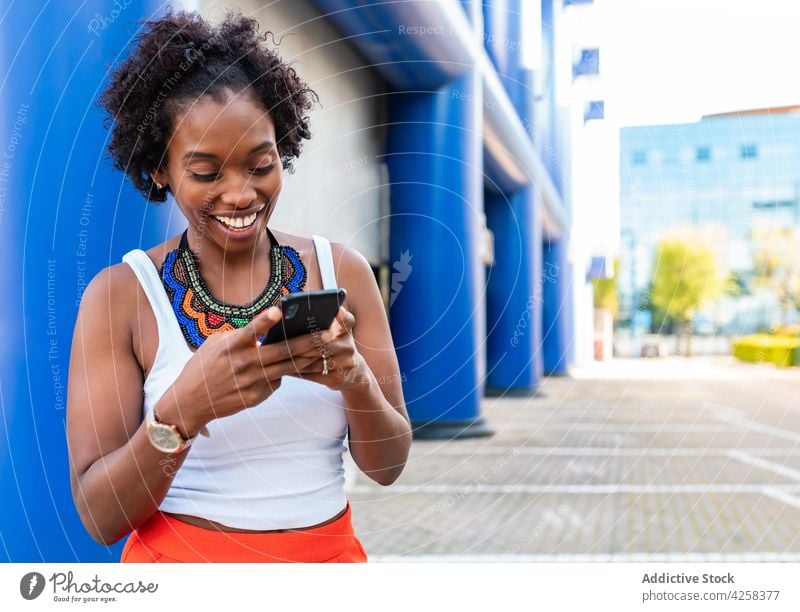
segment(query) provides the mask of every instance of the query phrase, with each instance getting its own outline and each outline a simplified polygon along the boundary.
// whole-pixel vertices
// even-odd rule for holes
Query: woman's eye
[[[205,174],[200,174],[192,172],[192,175],[194,179],[202,181],[212,181],[218,178],[220,175],[219,173]]]
[[[274,163],[267,166],[256,168],[251,170],[251,174],[260,175],[264,175],[268,173],[274,168],[275,164]]]
[[[200,181],[213,181],[219,179],[222,173],[198,174],[200,173],[190,172],[193,178]],[[275,167],[275,163],[269,165],[252,169],[249,172],[254,175],[266,175]]]

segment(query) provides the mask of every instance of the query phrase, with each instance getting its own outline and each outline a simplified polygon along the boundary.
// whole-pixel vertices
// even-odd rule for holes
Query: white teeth
[[[250,226],[256,220],[257,213],[253,213],[247,217],[241,218],[233,218],[227,217],[215,216],[216,219],[225,224],[231,227],[238,228],[245,228]]]

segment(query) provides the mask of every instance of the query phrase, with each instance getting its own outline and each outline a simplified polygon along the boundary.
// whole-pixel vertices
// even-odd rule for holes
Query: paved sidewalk
[[[484,414],[497,433],[493,437],[459,441],[415,441],[405,472],[392,487],[383,488],[360,474],[349,487],[356,530],[373,561],[441,560],[494,561],[800,561],[800,369],[779,370],[771,366],[739,364],[726,357],[691,359],[617,360],[543,382],[545,397],[530,399],[484,399]]]

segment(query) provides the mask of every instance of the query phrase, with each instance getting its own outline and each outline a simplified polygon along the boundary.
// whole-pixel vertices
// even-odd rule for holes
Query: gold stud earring
[[[163,187],[161,183],[156,182],[156,185],[159,190],[161,190]]]

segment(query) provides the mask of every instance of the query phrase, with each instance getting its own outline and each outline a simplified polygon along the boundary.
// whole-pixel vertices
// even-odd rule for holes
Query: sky
[[[778,106],[800,104],[800,0],[595,0],[592,30],[601,48],[600,62],[606,96],[606,118],[621,126],[697,121],[705,114]]]
[[[587,99],[605,100],[605,120],[590,126],[596,135],[580,141],[580,149],[590,161],[582,166],[580,184],[587,192],[579,196],[589,202],[601,200],[606,204],[584,207],[581,213],[586,219],[587,234],[574,237],[599,253],[618,248],[619,127],[693,122],[708,114],[800,104],[800,0],[595,0],[593,5],[578,7],[568,19],[569,38],[584,47],[599,46],[601,76],[600,80],[581,79],[584,90],[578,93],[574,83],[572,95]]]

